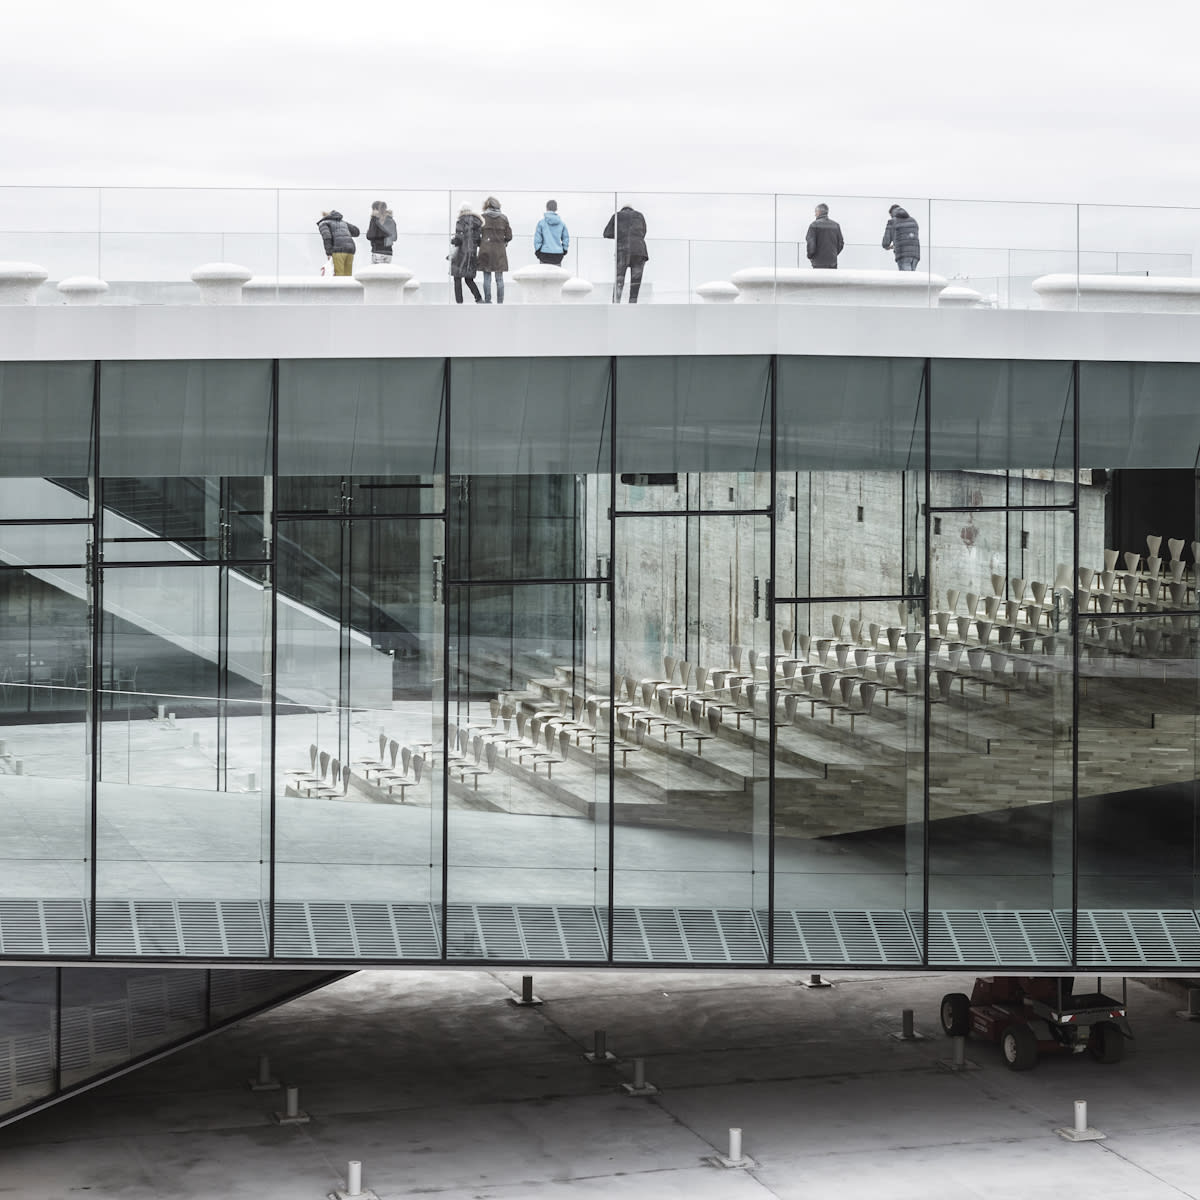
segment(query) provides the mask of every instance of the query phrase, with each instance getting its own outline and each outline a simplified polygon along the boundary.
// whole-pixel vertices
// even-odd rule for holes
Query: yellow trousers
[[[333,260],[335,276],[351,276],[354,256],[354,253],[336,252],[331,256]]]

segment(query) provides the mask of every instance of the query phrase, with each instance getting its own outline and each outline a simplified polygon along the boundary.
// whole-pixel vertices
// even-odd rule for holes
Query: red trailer
[[[1000,1044],[1006,1064],[1015,1071],[1033,1068],[1041,1053],[1081,1053],[1087,1049],[1100,1063],[1116,1063],[1124,1056],[1125,1040],[1134,1037],[1127,1021],[1125,996],[1119,1001],[1101,992],[1099,979],[1095,993],[1074,993],[1074,977],[977,977],[970,999],[961,992],[944,995],[941,1006],[941,1024],[947,1036],[975,1036]]]

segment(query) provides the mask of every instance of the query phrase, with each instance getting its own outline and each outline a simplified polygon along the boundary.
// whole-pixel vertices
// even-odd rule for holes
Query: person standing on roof
[[[645,240],[647,229],[644,216],[631,206],[625,205],[608,222],[603,232],[603,238],[615,239],[615,279],[612,303],[621,303],[626,271],[630,276],[629,304],[637,304],[645,263],[649,260]]]
[[[354,239],[361,235],[359,228],[345,220],[342,214],[335,209],[323,213],[317,224],[323,243],[326,256],[332,258],[335,276],[351,276],[353,272],[353,261],[356,248]]]
[[[478,269],[478,255],[482,231],[482,219],[465,203],[460,209],[451,243],[453,250],[450,257],[456,305],[464,303],[462,289],[464,280],[476,303],[482,303],[482,297],[474,280]]]
[[[483,276],[483,287],[484,303],[491,303],[491,281],[494,273],[496,285],[496,303],[504,304],[504,273],[508,270],[507,243],[513,238],[510,222],[501,210],[500,201],[490,196],[485,200],[482,212],[482,230],[478,264]]]
[[[845,244],[839,224],[828,217],[829,209],[827,204],[821,203],[816,206],[814,213],[815,218],[808,228],[806,236],[806,255],[814,269],[836,269],[838,265],[837,259]]]
[[[392,260],[392,248],[397,238],[397,228],[391,211],[383,200],[378,200],[372,203],[372,210],[366,236],[371,248],[371,264],[390,264]]]
[[[893,204],[889,209],[889,218],[883,235],[882,246],[885,250],[893,248],[897,269],[901,271],[915,271],[920,260],[919,225],[901,205]]]
[[[556,200],[551,199],[546,202],[546,212],[536,227],[534,237],[534,252],[539,262],[545,264],[560,265],[569,248],[569,233],[567,227],[558,214]]]

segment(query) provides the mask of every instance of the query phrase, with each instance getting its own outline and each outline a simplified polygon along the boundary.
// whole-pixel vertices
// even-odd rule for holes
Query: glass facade
[[[341,977],[338,973],[290,970],[69,967],[0,967],[0,1124],[194,1040],[221,1027]]]
[[[532,962],[1063,968],[1200,965],[1196,761],[1198,367],[1174,364],[766,355],[0,363],[0,958],[123,961]],[[22,967],[30,1006],[44,974]]]

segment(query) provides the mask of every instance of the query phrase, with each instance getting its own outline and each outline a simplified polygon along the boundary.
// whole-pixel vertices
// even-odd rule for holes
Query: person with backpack
[[[894,203],[889,209],[889,218],[882,238],[882,249],[893,249],[897,268],[901,271],[915,271],[920,259],[919,224],[904,208]]]
[[[366,235],[371,248],[371,264],[390,264],[392,260],[392,249],[397,237],[397,229],[392,212],[383,200],[376,200],[371,207],[372,211]]]

